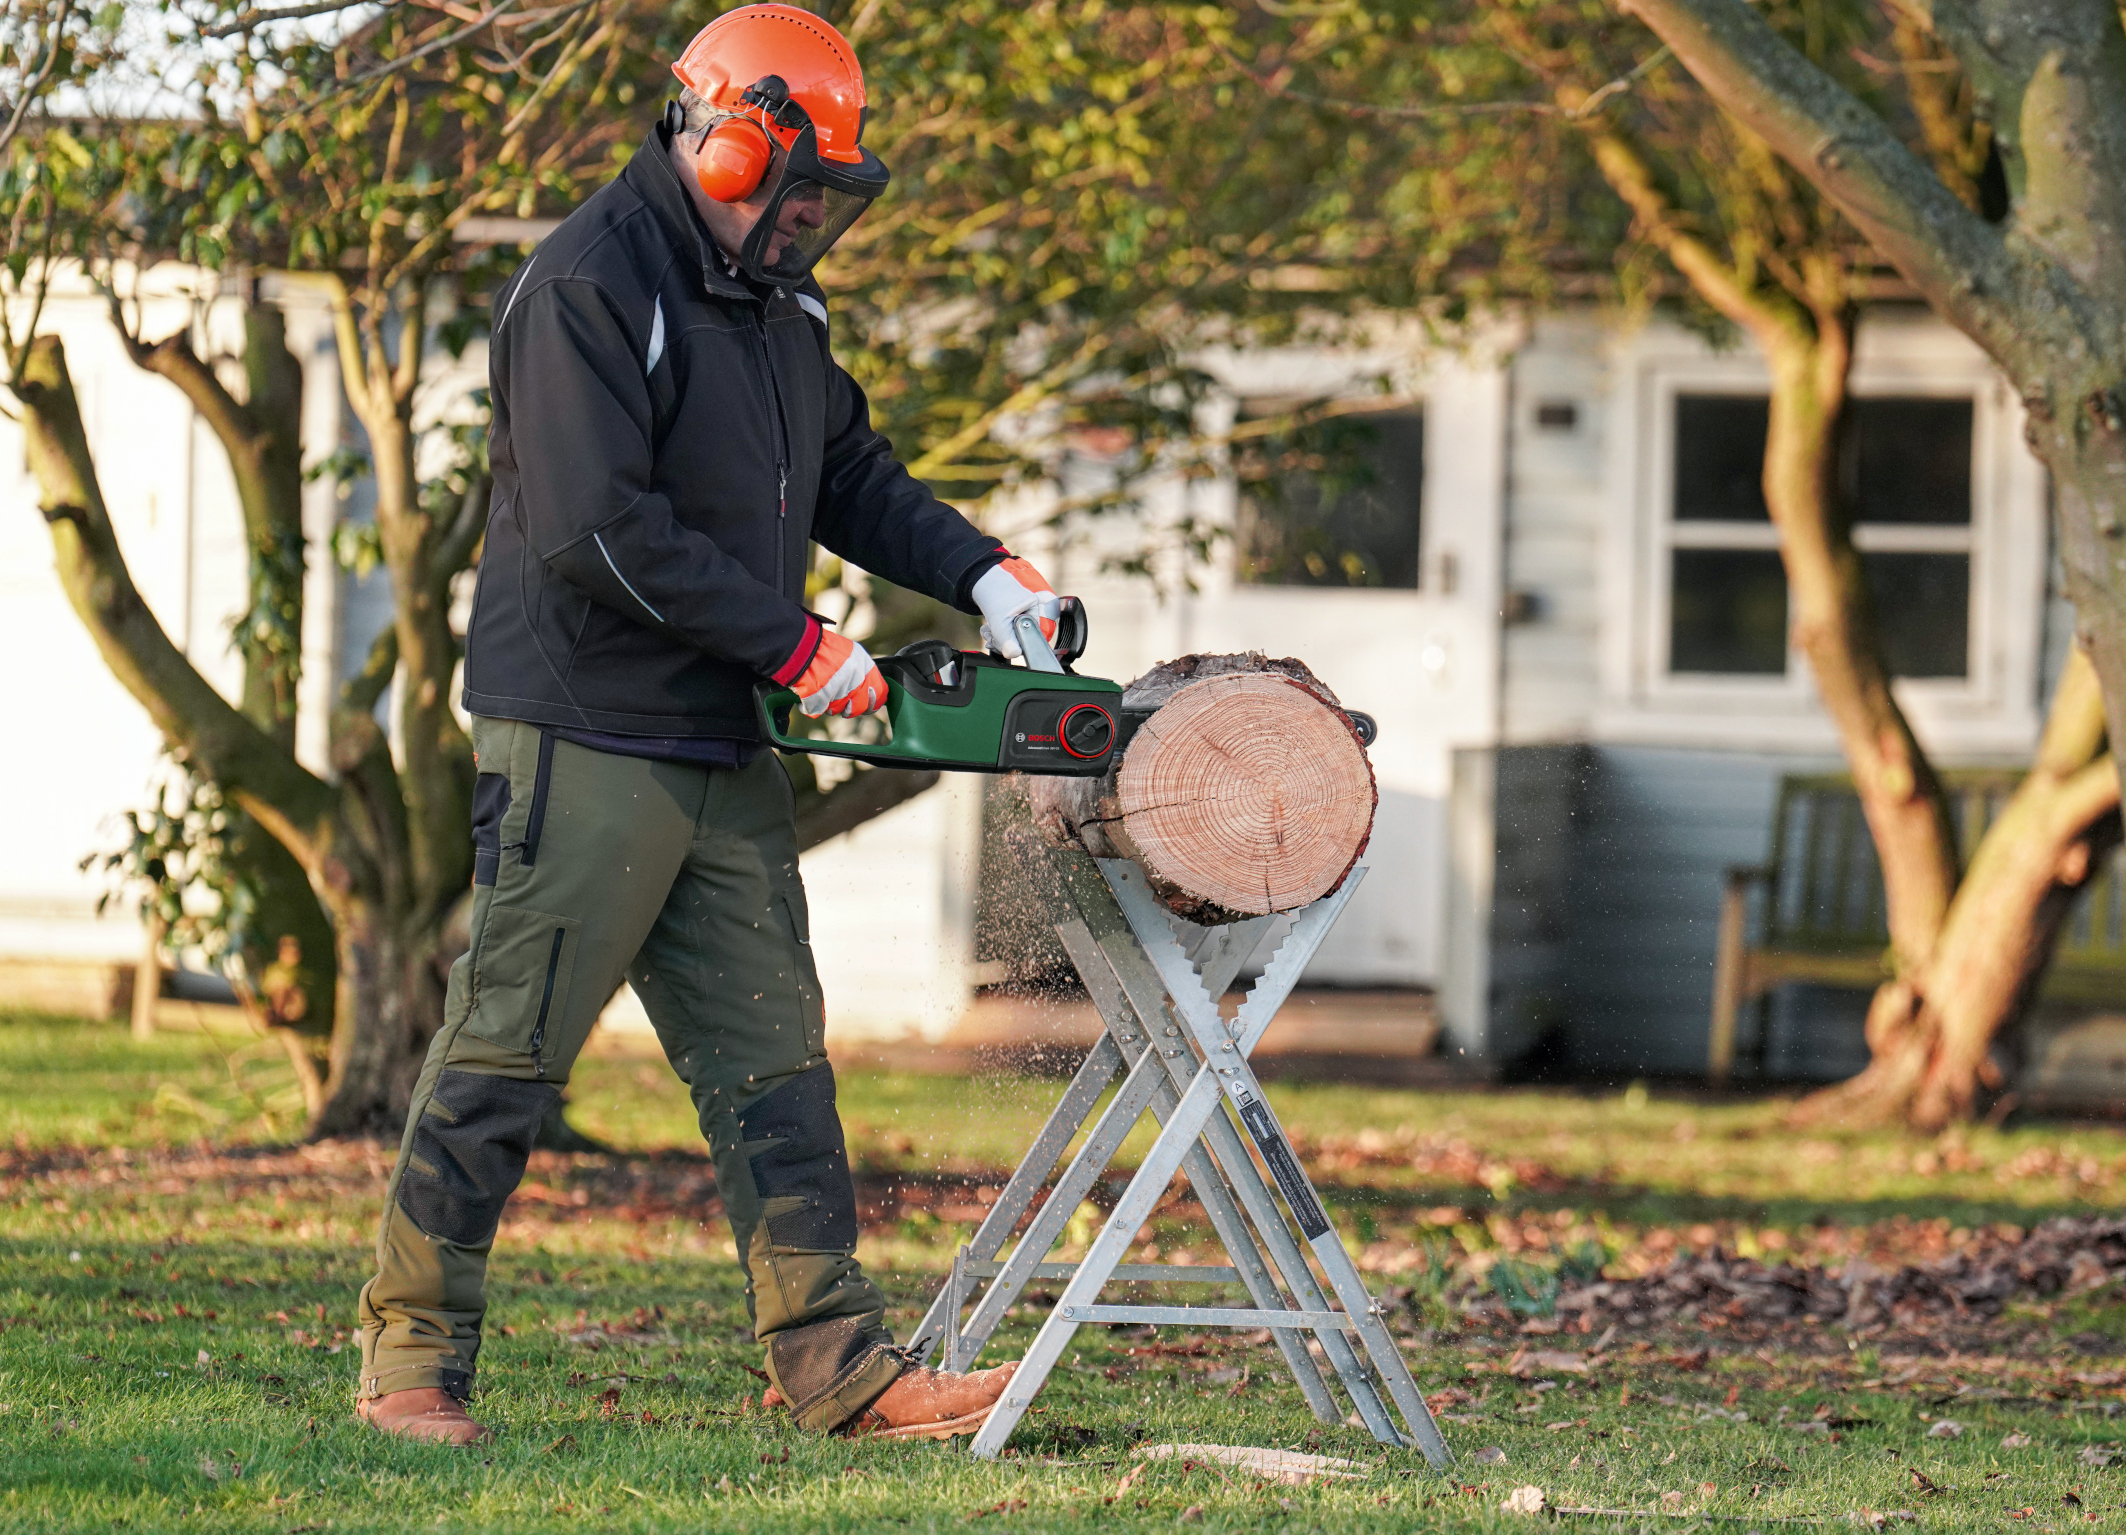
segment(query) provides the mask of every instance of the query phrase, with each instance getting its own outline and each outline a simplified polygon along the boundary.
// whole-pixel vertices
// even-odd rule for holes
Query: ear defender
[[[758,189],[773,157],[769,134],[751,118],[733,118],[723,121],[707,134],[697,153],[696,172],[701,189],[714,201],[729,203],[744,199]]]

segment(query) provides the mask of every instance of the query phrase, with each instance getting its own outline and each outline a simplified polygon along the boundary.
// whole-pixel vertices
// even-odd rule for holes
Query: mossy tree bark
[[[338,964],[334,1043],[312,1134],[395,1133],[426,1043],[440,1022],[443,977],[437,959],[449,906],[470,882],[470,852],[463,815],[441,835],[433,831],[441,817],[409,815],[400,772],[371,710],[393,676],[399,626],[385,632],[366,669],[346,684],[332,722],[333,782],[304,769],[280,739],[222,698],[174,645],[150,612],[131,578],[105,506],[60,340],[44,334],[24,347],[12,388],[22,407],[28,456],[63,586],[110,668],[190,765],[219,786],[296,859],[332,923]],[[456,655],[424,651],[433,672],[407,677],[401,723],[425,723],[437,739],[433,711]],[[439,606],[448,581],[433,558],[424,567],[402,560],[407,577],[424,577],[432,606]],[[438,548],[471,550],[456,525]],[[380,498],[379,517],[404,518],[408,509]],[[464,749],[465,796],[471,777],[469,743]],[[447,743],[429,758],[449,762]],[[449,799],[447,784],[428,797]]]
[[[108,290],[113,323],[133,363],[175,385],[214,434],[230,465],[246,532],[248,606],[235,627],[234,640],[245,665],[239,711],[287,753],[295,749],[304,603],[305,552],[301,435],[303,369],[287,345],[285,314],[254,295],[243,305],[245,387],[240,399],[193,346],[189,326],[153,343],[136,333],[114,291]],[[323,1106],[326,1074],[311,1041],[327,1041],[333,1033],[337,971],[334,932],[298,858],[241,811],[223,836],[225,859],[257,893],[257,912],[234,955],[237,987],[252,1018],[284,1041],[312,1115]]]
[[[2051,472],[2068,592],[2113,741],[2126,726],[2126,261],[2126,27],[2111,0],[1948,0],[1907,8],[1906,20],[1959,65],[2005,173],[2009,203],[2004,220],[1982,217],[1961,168],[1929,164],[1887,122],[1781,37],[1745,0],[1619,0],[1658,34],[1717,103],[1816,187],[1939,312],[1985,349],[2021,392],[2030,444]],[[1877,1118],[1897,1108],[1925,1126],[1969,1110],[1988,1040],[2042,966],[2046,926],[2057,927],[2070,888],[2103,838],[2117,791],[2097,788],[2098,748],[2082,683],[2063,681],[2037,764],[2017,801],[1977,851],[1935,957],[1883,989],[1870,1016],[1875,1061],[1867,1074],[1814,1107]],[[1943,133],[1921,116],[1937,162]]]

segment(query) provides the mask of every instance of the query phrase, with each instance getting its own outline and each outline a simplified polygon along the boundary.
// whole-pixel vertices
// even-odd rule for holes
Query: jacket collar
[[[697,213],[669,158],[669,136],[662,122],[658,123],[622,173],[622,177],[652,211],[677,250],[692,252],[706,288],[719,296],[759,302],[762,295],[730,271],[717,244]]]

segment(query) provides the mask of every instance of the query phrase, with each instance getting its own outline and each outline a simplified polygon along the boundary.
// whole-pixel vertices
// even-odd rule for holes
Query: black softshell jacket
[[[911,477],[870,423],[866,395],[829,355],[826,309],[816,286],[760,293],[729,273],[671,166],[660,126],[616,179],[560,224],[498,297],[491,346],[493,496],[466,647],[464,707],[480,715],[617,733],[759,739],[750,695],[756,680],[791,681],[810,660],[821,631],[802,605],[811,540],[880,577],[972,612],[966,588],[997,559],[998,545]]]

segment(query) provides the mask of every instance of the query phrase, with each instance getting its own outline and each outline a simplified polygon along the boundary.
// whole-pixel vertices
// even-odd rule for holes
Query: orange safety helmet
[[[706,133],[696,155],[696,176],[707,196],[724,203],[749,199],[762,187],[779,146],[784,152],[782,177],[739,254],[740,266],[757,280],[786,285],[799,281],[888,184],[889,171],[860,141],[868,112],[861,70],[852,48],[835,27],[806,11],[784,4],[754,4],[730,11],[701,29],[672,68],[676,77],[714,110],[727,115]],[[818,223],[800,216],[773,263],[766,259],[785,203],[794,197],[824,199]]]

